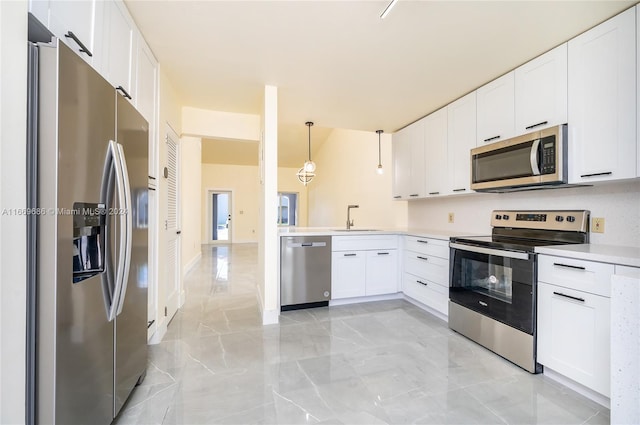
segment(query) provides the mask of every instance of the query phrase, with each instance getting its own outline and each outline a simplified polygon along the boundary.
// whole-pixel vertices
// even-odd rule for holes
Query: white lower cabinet
[[[541,255],[539,263],[537,337],[537,361],[546,367],[606,397],[610,396],[610,284],[614,265]]]
[[[397,235],[373,235],[371,236],[337,236],[332,238],[332,299],[339,299],[377,295],[390,294],[398,292]]]
[[[431,308],[445,316],[448,316],[448,292],[449,284],[448,279],[449,257],[448,241],[435,239],[410,236],[406,236],[404,242],[403,292],[408,296]]]

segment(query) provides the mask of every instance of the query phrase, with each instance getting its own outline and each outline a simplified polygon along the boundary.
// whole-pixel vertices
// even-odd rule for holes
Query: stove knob
[[[509,215],[503,215],[503,219],[505,220],[509,220]]]
[[[502,218],[502,216],[498,214],[495,216],[496,221],[497,220],[501,220]]]
[[[558,222],[562,222],[564,220],[563,216],[558,215],[558,216],[555,217],[555,220]]]
[[[572,223],[575,222],[576,218],[573,216],[567,216],[567,221]]]

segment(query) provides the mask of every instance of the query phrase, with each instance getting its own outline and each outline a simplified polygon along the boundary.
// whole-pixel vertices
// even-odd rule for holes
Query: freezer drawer
[[[327,305],[331,297],[331,236],[300,236],[298,237],[281,237],[281,309],[286,310]]]

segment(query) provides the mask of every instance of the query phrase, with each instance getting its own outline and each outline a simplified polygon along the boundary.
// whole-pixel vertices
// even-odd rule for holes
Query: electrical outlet
[[[605,218],[601,217],[592,217],[591,220],[591,232],[596,233],[604,233],[605,229]]]
[[[448,223],[454,223],[454,214],[455,213],[452,212],[448,213]]]

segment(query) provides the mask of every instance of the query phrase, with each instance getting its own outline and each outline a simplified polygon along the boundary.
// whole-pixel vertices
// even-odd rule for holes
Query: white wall
[[[309,195],[309,226],[318,227],[345,227],[347,204],[358,204],[360,208],[352,211],[355,227],[382,228],[407,227],[407,201],[392,201],[391,134],[381,134],[383,176],[376,173],[378,161],[378,135],[374,132],[334,129],[314,157],[317,166],[315,179],[308,185]]]
[[[183,127],[183,134],[202,137],[244,140],[259,140],[261,119],[260,115],[234,113],[208,110],[190,107],[183,107],[182,111]]]
[[[24,208],[26,204],[26,132],[27,14],[27,1],[0,1],[0,191],[0,209]],[[25,287],[26,277],[26,223],[24,215],[0,215],[0,424],[24,423],[25,419],[25,369],[26,297]]]
[[[201,138],[186,136],[181,138],[181,183],[181,256],[183,277],[197,261],[201,256],[201,239],[200,241],[201,229],[200,220],[202,206],[201,201],[201,186],[202,182],[201,163]]]
[[[590,233],[591,243],[633,246],[640,246],[640,181],[621,183],[610,183],[599,186],[497,194],[480,193],[466,196],[428,199],[409,202],[408,222],[410,228],[445,229],[464,232],[489,234],[491,230],[490,224],[491,210],[499,209],[586,209],[591,211],[591,217],[605,217],[605,234]],[[449,212],[455,213],[455,222],[451,225],[447,221]]]

